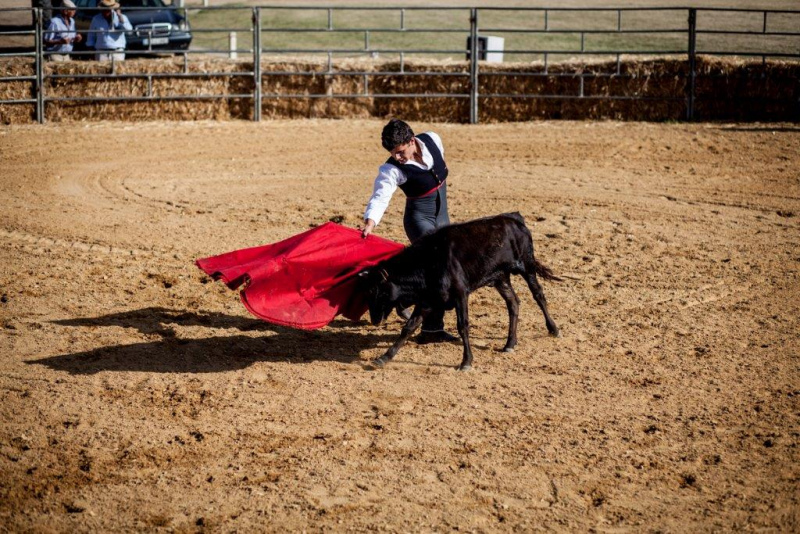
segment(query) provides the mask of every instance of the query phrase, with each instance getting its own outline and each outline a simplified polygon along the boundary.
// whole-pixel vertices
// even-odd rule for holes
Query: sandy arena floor
[[[457,374],[461,346],[406,346],[386,369],[374,372],[365,365],[391,344],[402,325],[395,316],[382,328],[342,320],[316,332],[293,331],[250,318],[233,291],[209,280],[192,264],[195,258],[279,240],[331,219],[358,226],[376,167],[385,157],[378,143],[380,121],[49,125],[0,128],[0,531],[340,531],[621,531],[800,530],[800,380],[800,129],[795,125],[644,124],[543,122],[511,125],[413,125],[442,133],[451,170],[450,205],[454,222],[518,209],[533,231],[538,258],[566,280],[543,285],[562,338],[553,340],[521,279],[514,282],[521,299],[520,345],[514,354],[499,353],[508,327],[504,303],[492,289],[471,296],[475,370]],[[378,234],[402,241],[402,198],[396,198]]]

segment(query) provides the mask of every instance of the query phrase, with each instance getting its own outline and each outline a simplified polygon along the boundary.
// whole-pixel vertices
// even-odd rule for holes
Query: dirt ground
[[[442,134],[450,166],[450,217],[456,222],[518,209],[529,221],[539,259],[566,280],[543,285],[562,338],[548,338],[541,314],[521,280],[513,282],[521,299],[520,344],[513,354],[500,353],[508,323],[504,303],[494,290],[479,290],[470,298],[475,369],[459,374],[460,345],[408,346],[382,371],[366,365],[392,343],[402,324],[396,316],[381,327],[341,320],[314,332],[275,327],[248,316],[235,293],[205,277],[192,263],[197,258],[280,240],[332,219],[357,227],[378,165],[386,157],[378,142],[382,121],[92,124],[0,127],[0,519],[1,531],[449,531],[800,531],[800,384],[798,380],[800,293],[800,129],[797,125],[663,124],[542,122],[485,126],[413,124]],[[377,233],[404,242],[399,195]]]

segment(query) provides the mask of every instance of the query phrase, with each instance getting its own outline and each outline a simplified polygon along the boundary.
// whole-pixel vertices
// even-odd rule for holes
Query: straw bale
[[[607,119],[620,120],[651,120],[658,121],[670,119],[677,120],[685,116],[685,106],[683,102],[665,101],[606,100],[596,99],[569,99],[547,100],[541,99],[479,98],[479,114],[482,122],[492,122],[523,121],[547,119],[582,120],[589,118],[599,120]]]
[[[386,65],[385,71],[396,72],[397,74],[376,75],[372,79],[371,84],[374,91],[389,94],[395,93],[399,94],[406,93],[423,94],[428,93],[463,94],[469,94],[469,80],[467,67],[459,67],[451,68],[440,66],[428,66],[417,64],[406,64],[401,74],[399,64],[391,63]],[[430,75],[413,74],[426,71],[434,73]],[[452,73],[465,74],[461,76],[453,76]],[[442,73],[437,77],[436,73]]]
[[[2,76],[30,76],[35,75],[36,69],[34,58],[16,57],[10,57],[8,58],[0,58],[0,72],[3,72]]]
[[[575,96],[580,94],[580,76],[575,74],[564,74],[558,77],[526,76],[520,72],[516,75],[512,74],[507,76],[491,75],[479,76],[479,94],[533,94],[542,95]]]
[[[335,98],[316,99],[312,104],[312,112],[314,117],[335,118],[358,117],[367,117],[371,116],[372,98],[366,97],[362,98]],[[366,93],[367,85],[363,75],[343,73],[335,76],[329,75],[324,78],[325,84],[324,93],[330,95],[360,95]]]
[[[25,124],[35,122],[36,118],[36,108],[35,104],[18,103],[14,104],[0,104],[0,124],[6,125],[15,124]]]
[[[262,73],[281,72],[297,73],[306,72],[313,72],[320,73],[328,72],[328,62],[312,58],[300,59],[283,58],[282,60],[272,59],[266,59],[262,59],[261,67]]]
[[[337,63],[334,69],[329,72],[327,62],[311,61],[302,63],[280,62],[272,61],[262,66],[262,94],[267,95],[280,94],[293,95],[293,98],[279,99],[268,96],[262,100],[262,116],[273,118],[283,117],[296,118],[330,118],[367,117],[371,116],[372,98],[333,98],[337,95],[353,95],[364,94],[367,88],[362,74],[352,73],[371,69],[368,65],[359,65],[351,61],[343,64]],[[317,97],[298,98],[307,95],[326,95],[332,98]],[[272,74],[280,72],[297,73],[297,75],[285,74]]]
[[[565,97],[576,97],[580,95],[581,76],[584,76],[584,96],[627,96],[672,97],[677,86],[682,92],[684,84],[671,62],[656,64],[640,64],[617,71],[617,62],[604,60],[591,63],[579,62],[545,65],[541,63],[521,64],[508,63],[500,65],[480,64],[479,95],[503,94],[550,95]],[[683,111],[680,103],[651,101],[645,102],[610,100],[594,100],[493,97],[479,98],[479,113],[482,121],[492,122],[529,120],[537,118],[624,118],[627,113],[643,114],[635,108],[654,108],[645,114],[658,120],[678,118]],[[376,115],[383,116],[396,114],[430,120],[467,121],[469,116],[469,105],[466,99],[432,99],[407,100],[376,99]],[[372,87],[385,93],[422,93],[433,92],[466,95],[470,92],[468,77],[385,75],[377,78]],[[437,72],[435,65],[413,63],[405,65],[405,72],[414,72],[426,69]],[[445,72],[467,73],[469,67],[465,61],[446,66]],[[555,76],[540,76],[545,73]]]
[[[212,74],[252,70],[252,65],[240,62],[205,60],[188,62],[186,71],[190,73],[201,73],[210,75],[196,78],[179,77],[184,71],[184,61],[180,58],[130,60],[114,63],[113,72],[119,74],[175,74],[177,77],[153,77],[149,85],[147,78],[91,79],[48,79],[47,95],[53,97],[64,97],[105,96],[110,98],[119,97],[170,97],[190,95],[222,95],[231,94],[231,78]],[[68,101],[47,103],[45,116],[54,121],[111,119],[134,120],[187,120],[204,119],[231,120],[230,99],[176,100],[166,100],[119,102],[84,102]],[[111,62],[74,61],[48,65],[49,72],[56,74],[110,74],[112,70]],[[253,89],[247,88],[243,93],[250,93]]]
[[[254,111],[254,102],[250,99],[239,98],[237,99],[227,99],[229,119],[233,119],[252,120]],[[228,94],[253,94],[253,80],[245,77],[237,77],[229,78],[229,83]],[[243,67],[240,71],[244,71]]]
[[[35,82],[31,81],[8,81],[0,83],[0,99],[7,100],[35,98]]]
[[[19,103],[15,104],[0,104],[0,124],[19,124],[35,122],[35,103]],[[36,95],[34,81],[5,81],[0,83],[0,100],[12,100],[33,99]],[[35,76],[35,63],[33,59],[27,58],[0,58],[0,76],[6,77],[27,76]]]
[[[399,116],[408,120],[419,121],[454,122],[467,122],[469,118],[469,98],[429,98],[421,97],[412,99],[388,98],[376,99],[376,116],[385,117]]]
[[[402,116],[412,120],[427,120],[451,122],[463,122],[469,119],[469,89],[468,64],[464,62],[447,62],[416,61],[403,63],[402,67],[399,62],[389,62],[381,65],[381,72],[393,73],[374,76],[371,80],[371,90],[376,93],[389,94],[441,94],[459,95],[459,98],[432,97],[421,97],[412,99],[384,97],[375,99],[375,115],[382,117],[395,116]],[[427,70],[434,74],[428,75],[414,75]],[[459,76],[448,75],[452,73],[463,74]]]
[[[764,64],[760,61],[738,62],[732,59],[701,58],[698,62],[697,68],[699,76],[696,85],[696,117],[705,120],[800,120],[800,64],[782,61],[769,61]],[[721,94],[726,94],[726,99],[717,98]]]
[[[4,58],[0,60],[0,76],[5,77],[36,76],[35,64],[32,59],[22,58]],[[32,98],[35,93],[35,81],[4,81],[0,83],[0,100],[7,100]]]
[[[274,62],[262,67],[262,95],[269,95],[262,100],[262,116],[272,118],[307,118],[316,116],[315,109],[319,109],[319,104],[315,104],[313,98],[293,98],[280,99],[269,96],[277,94],[298,96],[299,95],[326,94],[326,83],[323,65],[319,64],[280,62]],[[299,73],[295,75],[274,74],[276,72],[286,72]],[[309,72],[315,74],[299,74]]]
[[[680,120],[686,116],[688,65],[685,56],[670,58],[591,58],[552,63],[526,63],[480,64],[479,90],[479,115],[482,122],[524,121],[538,119],[561,119]],[[469,121],[469,63],[465,61],[407,60],[344,58],[329,62],[326,57],[295,57],[270,57],[262,59],[262,117],[267,118],[330,118],[403,116],[411,120],[463,122]],[[51,102],[46,105],[46,117],[50,121],[112,119],[132,120],[253,119],[253,98],[221,98],[196,100],[168,99],[179,96],[253,94],[253,77],[248,75],[227,77],[219,73],[253,72],[252,61],[193,55],[186,65],[182,58],[134,59],[114,64],[113,73],[168,76],[111,79],[48,78],[44,90],[47,97],[163,97],[152,101],[118,102]],[[704,120],[798,120],[800,115],[799,63],[698,58],[696,114]],[[49,75],[112,74],[111,62],[74,61],[65,63],[47,63],[44,68]],[[33,121],[35,105],[0,105],[0,121],[8,123]],[[34,82],[0,82],[0,99],[33,98]],[[34,63],[25,57],[0,63],[10,75],[34,75]],[[390,96],[339,98],[336,96],[367,94],[449,94],[458,98],[434,97],[403,98]],[[557,95],[560,99],[488,97],[493,94],[522,95]],[[185,72],[207,75],[194,78],[179,76]],[[291,98],[276,98],[272,95],[291,95]],[[644,100],[625,99],[644,96]],[[425,70],[432,74],[416,75]],[[582,81],[584,98],[580,98]]]
[[[589,95],[617,96],[624,97],[632,96],[656,98],[682,97],[686,90],[686,81],[688,77],[688,65],[684,62],[664,60],[621,63],[619,73],[608,77],[586,78],[584,86],[584,94]]]
[[[548,65],[545,71],[543,63],[494,65],[481,69],[484,76],[480,77],[479,94],[517,94],[558,96],[560,99],[483,97],[479,99],[479,113],[482,121],[493,122],[541,119],[631,119],[660,120],[680,118],[683,109],[681,103],[662,101],[644,101],[614,99],[630,97],[673,98],[677,87],[683,92],[684,80],[674,72],[676,63],[669,61],[620,62],[604,60],[564,62]],[[503,76],[486,75],[494,72],[519,73]],[[583,81],[583,96],[590,98],[581,99],[581,77]],[[548,77],[540,76],[546,72]],[[522,74],[538,74],[533,76]]]

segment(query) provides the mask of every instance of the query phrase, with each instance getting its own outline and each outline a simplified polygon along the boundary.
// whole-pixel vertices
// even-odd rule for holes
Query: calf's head
[[[398,287],[390,281],[388,274],[384,269],[376,268],[363,270],[359,274],[359,289],[366,297],[370,315],[370,319],[373,325],[379,325],[388,317],[396,305],[398,300],[399,292]]]

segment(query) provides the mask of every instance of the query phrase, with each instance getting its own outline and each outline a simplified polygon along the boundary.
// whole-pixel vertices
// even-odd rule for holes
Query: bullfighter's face
[[[404,164],[413,159],[417,150],[416,141],[412,138],[408,143],[398,145],[390,151],[391,157],[401,164]]]

